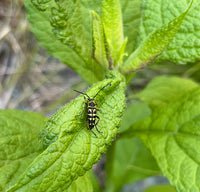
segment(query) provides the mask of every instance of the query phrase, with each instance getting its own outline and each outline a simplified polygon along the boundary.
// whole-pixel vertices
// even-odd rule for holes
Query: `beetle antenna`
[[[89,100],[90,98],[87,94],[77,90],[72,89],[74,90],[72,91],[74,91],[87,96]]]
[[[109,85],[110,87],[111,85],[111,83],[110,83],[106,85],[99,90],[93,98],[94,99],[99,93],[101,91]]]

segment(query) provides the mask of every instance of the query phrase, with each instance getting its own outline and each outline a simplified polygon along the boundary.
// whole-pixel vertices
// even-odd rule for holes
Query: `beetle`
[[[98,132],[101,133],[103,133],[98,130],[97,126],[99,122],[100,118],[101,117],[97,116],[97,111],[99,111],[99,109],[95,107],[97,106],[95,105],[99,104],[95,102],[95,99],[98,94],[105,88],[109,85],[110,87],[111,85],[110,83],[108,84],[103,87],[96,93],[94,97],[91,97],[86,94],[86,93],[76,90],[73,91],[75,91],[86,96],[84,101],[86,105],[87,110],[87,114],[86,123],[88,129],[96,136],[96,134],[91,130],[95,127]]]

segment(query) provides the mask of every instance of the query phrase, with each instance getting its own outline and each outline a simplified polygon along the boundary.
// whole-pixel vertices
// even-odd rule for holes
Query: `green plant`
[[[84,0],[63,0],[59,1],[47,0],[40,1],[34,0],[26,0],[26,6],[28,13],[28,19],[32,25],[32,30],[42,46],[53,55],[72,68],[86,81],[92,85],[86,92],[91,98],[105,85],[110,84],[95,99],[98,104],[100,120],[98,126],[103,133],[96,136],[87,129],[85,123],[86,115],[83,95],[81,95],[60,109],[50,119],[35,113],[12,110],[0,110],[1,154],[0,191],[93,191],[94,178],[89,171],[107,149],[106,174],[105,191],[119,191],[126,183],[135,181],[152,175],[163,174],[178,191],[200,191],[199,157],[200,135],[200,89],[198,84],[191,80],[177,77],[169,77],[163,76],[154,78],[144,90],[132,96],[141,100],[127,106],[125,112],[125,88],[138,70],[144,68],[151,63],[156,65],[162,62],[171,62],[175,64],[184,64],[197,62],[200,56],[199,23],[200,14],[199,12],[200,4],[195,0],[191,2],[184,0],[162,2],[161,0],[147,1],[136,0],[132,1],[126,0],[119,1],[109,0],[94,1]],[[148,190],[154,191],[168,188],[168,186],[160,186]],[[37,141],[39,135],[42,142]],[[94,190],[102,190],[98,187]]]

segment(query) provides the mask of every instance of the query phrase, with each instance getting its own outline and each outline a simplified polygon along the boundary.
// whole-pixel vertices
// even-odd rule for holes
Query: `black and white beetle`
[[[87,97],[83,97],[85,98],[85,102],[87,109],[87,113],[86,124],[88,129],[91,130],[92,133],[96,136],[96,135],[92,130],[95,127],[98,132],[101,133],[103,133],[98,130],[97,125],[99,122],[100,118],[101,117],[97,116],[97,111],[99,111],[98,107],[97,109],[96,106],[97,104],[94,99],[96,98],[96,97],[99,93],[101,91],[109,85],[111,86],[111,84],[108,84],[106,85],[99,90],[95,95],[95,96],[91,98],[92,97],[90,97],[85,93],[80,91],[74,90],[75,91],[84,95],[88,97],[86,98]],[[96,120],[97,118],[97,122]]]

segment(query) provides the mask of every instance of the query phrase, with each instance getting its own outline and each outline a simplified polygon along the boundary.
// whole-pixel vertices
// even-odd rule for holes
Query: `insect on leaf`
[[[99,109],[98,114],[100,118],[98,129],[103,133],[98,133],[94,128],[94,131],[97,137],[89,130],[87,128],[85,122],[87,114],[85,110],[84,96],[81,95],[71,102],[57,111],[57,113],[50,118],[46,126],[42,132],[41,135],[43,139],[43,143],[46,148],[43,153],[41,153],[19,178],[18,182],[9,191],[14,191],[18,190],[23,191],[65,191],[71,184],[75,180],[80,176],[84,175],[87,170],[91,169],[93,164],[100,160],[101,154],[105,152],[108,146],[116,136],[121,119],[125,106],[125,97],[124,93],[125,87],[124,77],[116,72],[110,72],[105,80],[94,85],[86,92],[90,97],[94,97],[95,95],[100,89],[108,84],[112,84],[104,89],[96,96],[95,100],[98,104]]]

